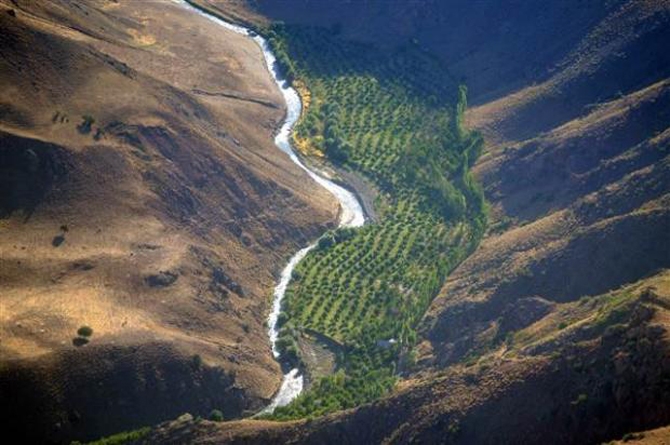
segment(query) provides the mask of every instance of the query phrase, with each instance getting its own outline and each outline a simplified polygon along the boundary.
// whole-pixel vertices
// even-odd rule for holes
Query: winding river
[[[269,71],[279,88],[286,102],[287,112],[285,120],[275,138],[275,143],[278,148],[288,155],[293,162],[309,174],[314,181],[334,195],[339,202],[341,209],[340,214],[339,227],[359,227],[365,224],[365,216],[362,206],[354,194],[306,166],[300,159],[294,150],[290,141],[293,127],[301,115],[302,105],[299,95],[287,82],[280,78],[276,63],[276,59],[266,39],[244,27],[227,22],[195,7],[183,0],[177,0],[181,5],[225,28],[253,39],[261,49]],[[274,290],[272,310],[268,318],[268,333],[272,347],[272,353],[276,359],[280,359],[276,344],[278,333],[277,322],[285,292],[295,267],[317,244],[313,243],[294,254],[283,270],[279,281]],[[286,405],[298,396],[303,390],[303,377],[296,367],[285,374],[280,388],[269,405],[260,413],[272,413],[275,408]]]

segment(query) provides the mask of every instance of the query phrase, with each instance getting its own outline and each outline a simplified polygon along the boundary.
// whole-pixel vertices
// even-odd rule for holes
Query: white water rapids
[[[360,227],[366,222],[362,206],[354,194],[324,177],[311,170],[299,159],[290,142],[291,131],[301,115],[302,105],[298,92],[284,81],[280,79],[275,58],[266,39],[244,27],[229,23],[203,11],[182,0],[176,0],[183,6],[225,28],[253,39],[261,49],[269,71],[279,88],[286,102],[287,112],[285,120],[275,138],[275,143],[278,148],[288,155],[293,162],[308,173],[313,180],[333,194],[337,199],[341,207],[339,227]],[[277,322],[285,292],[295,267],[317,243],[314,243],[300,250],[290,258],[289,262],[282,271],[280,280],[274,290],[272,310],[268,319],[268,332],[274,357],[278,359],[279,355],[276,346],[278,331]],[[271,413],[276,408],[286,405],[296,398],[303,390],[303,377],[297,367],[284,375],[280,389],[271,402],[261,413]]]

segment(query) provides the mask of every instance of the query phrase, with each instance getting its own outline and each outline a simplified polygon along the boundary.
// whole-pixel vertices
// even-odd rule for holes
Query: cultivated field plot
[[[305,329],[318,332],[343,345],[336,374],[319,379],[310,390],[292,404],[274,412],[277,419],[314,415],[359,404],[385,394],[392,386],[399,366],[411,366],[416,326],[449,273],[472,249],[481,237],[485,223],[482,192],[470,177],[469,170],[482,149],[481,136],[462,130],[461,122],[466,103],[465,89],[458,86],[440,64],[411,43],[391,52],[381,52],[373,47],[351,43],[324,29],[276,25],[268,34],[287,78],[298,81],[307,109],[295,132],[296,143],[306,153],[322,153],[337,166],[364,174],[380,191],[375,203],[379,221],[358,230],[342,230],[324,235],[317,248],[298,265],[286,297],[278,346],[287,358],[300,363],[297,338]]]

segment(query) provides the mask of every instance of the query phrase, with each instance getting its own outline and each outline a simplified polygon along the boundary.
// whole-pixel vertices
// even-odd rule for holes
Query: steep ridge
[[[218,408],[230,419],[261,408],[279,388],[281,372],[272,356],[264,325],[276,276],[290,254],[337,222],[338,204],[272,144],[272,136],[283,116],[284,105],[256,45],[178,7],[160,2],[34,1],[0,1],[0,172],[0,390],[7,433],[34,443],[90,438],[175,417],[186,411],[205,415]],[[92,327],[92,337],[77,335],[81,326]]]
[[[480,248],[450,279],[443,291],[445,297],[436,301],[426,321],[427,335],[443,360],[456,347],[456,360],[473,347],[471,340],[488,330],[478,342],[483,345],[495,332],[495,321],[508,304],[518,299],[538,297],[557,302],[572,301],[584,295],[594,295],[633,282],[670,264],[668,237],[668,129],[670,125],[667,72],[670,67],[663,51],[641,52],[641,46],[664,41],[656,38],[659,33],[668,32],[668,5],[661,2],[631,2],[596,25],[568,59],[577,60],[547,82],[557,88],[555,97],[572,98],[571,118],[565,122],[566,115],[544,92],[528,96],[520,102],[515,99],[525,91],[472,109],[468,118],[471,125],[480,125],[490,142],[488,151],[475,169],[484,184],[494,219],[490,233]],[[653,66],[657,69],[621,74],[613,59],[627,59],[644,57],[634,65]],[[630,28],[634,22],[637,32],[631,36],[627,31],[604,48],[594,36],[607,35]],[[548,130],[542,114],[531,110],[542,106],[553,119]],[[444,329],[455,332],[464,327],[466,334],[454,341]],[[537,125],[545,131],[526,139],[527,129]],[[517,119],[525,113],[526,128],[518,130]],[[603,101],[594,104],[592,92],[599,89]],[[636,89],[626,94],[627,85],[637,85]]]
[[[260,1],[244,19],[253,21],[265,13],[272,19],[324,25],[369,42],[384,34],[414,37],[421,42],[434,35],[435,45],[425,45],[471,86],[476,106],[467,114],[469,125],[484,131],[488,149],[475,168],[491,206],[491,228],[478,250],[452,274],[424,318],[416,368],[408,369],[395,394],[382,401],[316,420],[282,423],[242,421],[223,425],[188,422],[157,427],[152,438],[170,442],[176,432],[196,443],[382,443],[593,443],[620,438],[626,433],[669,424],[668,271],[670,265],[668,155],[669,118],[668,87],[670,64],[663,46],[670,32],[670,3],[661,1],[596,2],[578,7],[569,3],[503,2],[484,15],[475,1],[454,9],[426,1],[410,7],[397,2],[329,2],[326,12],[317,11],[322,2],[276,3]],[[228,1],[201,0],[225,13]],[[483,29],[476,40],[454,37],[457,28],[466,36]],[[385,26],[374,26],[376,16]],[[489,17],[496,26],[485,26]]]
[[[438,374],[419,375],[403,384],[393,396],[374,404],[316,420],[286,423],[254,422],[247,421],[226,423],[224,428],[209,422],[176,422],[154,429],[146,443],[314,443],[531,443],[598,443],[609,438],[621,437],[625,431],[638,430],[645,424],[667,422],[667,399],[669,391],[666,381],[670,366],[667,329],[670,275],[665,272],[612,294],[586,299],[554,313],[550,324],[546,320],[519,332],[519,342],[509,348],[505,356],[488,355],[477,365],[452,367]],[[557,337],[554,323],[572,322]],[[558,353],[555,357],[543,352],[542,347]],[[606,318],[616,316],[616,325]]]
[[[537,297],[554,302],[573,301],[581,296],[599,294],[637,280],[660,268],[669,267],[667,229],[669,223],[668,206],[668,133],[665,127],[670,121],[667,82],[663,81],[640,92],[606,104],[587,116],[564,125],[549,133],[504,151],[500,159],[490,158],[480,165],[480,173],[499,214],[498,221],[481,247],[449,280],[443,292],[444,298],[437,300],[426,322],[431,348],[436,350],[437,361],[458,360],[475,348],[481,347],[494,336],[505,335],[496,328],[498,316],[517,300]]]

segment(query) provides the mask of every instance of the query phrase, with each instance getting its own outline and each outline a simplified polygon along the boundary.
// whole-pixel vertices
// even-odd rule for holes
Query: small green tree
[[[224,417],[222,412],[219,410],[215,409],[210,412],[209,419],[213,421],[220,422],[224,421]]]
[[[192,368],[196,370],[200,369],[203,363],[202,357],[198,354],[196,354],[192,356],[191,362]]]
[[[87,326],[82,326],[78,329],[77,334],[80,336],[84,337],[88,337],[92,336],[93,332],[93,330],[91,327]]]

